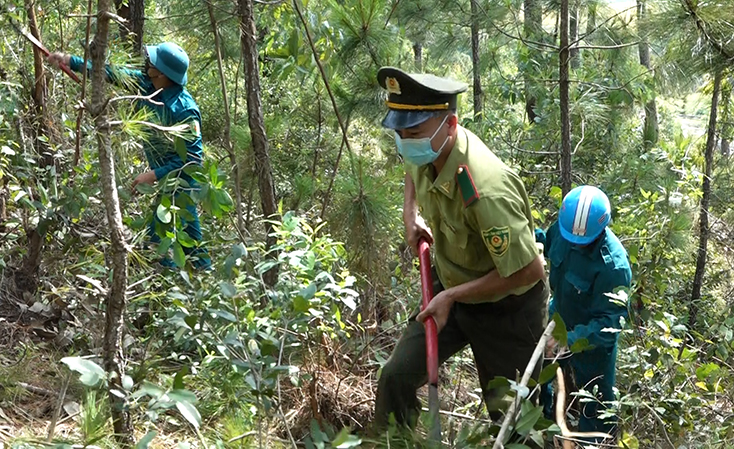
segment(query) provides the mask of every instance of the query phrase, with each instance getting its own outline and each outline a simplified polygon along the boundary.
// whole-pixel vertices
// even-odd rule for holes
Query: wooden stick
[[[71,380],[72,375],[70,371],[67,375],[60,394],[58,400],[58,402],[48,429],[47,442],[52,442],[57,424],[63,405],[67,390]]]
[[[555,415],[557,424],[561,430],[561,436],[567,436],[570,432],[567,426],[565,415],[566,392],[564,375],[562,370],[559,366],[556,372],[556,376],[558,385],[558,389],[555,407]],[[574,443],[564,439],[562,443],[563,449],[573,449]]]
[[[56,396],[57,394],[56,392],[43,388],[32,385],[22,382],[18,382],[17,385],[25,389],[30,392],[41,395],[48,396]]]
[[[550,321],[538,342],[522,377],[520,385],[522,387],[527,385],[538,362],[542,356],[545,348],[546,342],[555,328],[555,321]],[[493,449],[500,449],[504,448],[503,442],[510,426],[514,421],[516,412],[521,402],[521,398],[518,392],[515,400],[511,403],[505,416],[500,430],[493,446]]]
[[[570,431],[567,425],[565,417],[565,411],[566,393],[565,380],[561,367],[557,368],[556,374],[558,385],[558,392],[556,400],[555,411],[556,422],[561,430],[561,435],[563,438],[563,449],[573,449],[574,445],[572,441],[575,438],[612,438],[612,436],[603,432],[578,432]]]

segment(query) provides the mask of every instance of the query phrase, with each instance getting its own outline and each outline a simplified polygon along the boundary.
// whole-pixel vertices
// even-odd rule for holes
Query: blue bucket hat
[[[466,91],[468,86],[461,82],[428,74],[409,74],[397,68],[389,67],[383,67],[377,73],[378,84],[388,92],[388,97],[386,104],[389,110],[382,123],[382,127],[398,130],[410,128],[418,125],[439,113],[457,109],[457,95]]]
[[[150,64],[175,83],[184,86],[187,82],[187,70],[189,66],[189,59],[186,53],[181,47],[174,43],[170,42],[166,42],[156,46],[145,46],[146,52]]]

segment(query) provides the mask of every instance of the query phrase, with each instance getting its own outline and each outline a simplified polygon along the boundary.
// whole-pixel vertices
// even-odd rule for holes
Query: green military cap
[[[438,112],[456,109],[458,94],[466,91],[468,86],[461,82],[428,74],[409,74],[397,68],[389,67],[383,67],[378,72],[377,76],[380,86],[387,90],[388,96],[386,103],[389,110],[382,123],[383,127],[397,130],[410,128],[418,125],[433,116]]]

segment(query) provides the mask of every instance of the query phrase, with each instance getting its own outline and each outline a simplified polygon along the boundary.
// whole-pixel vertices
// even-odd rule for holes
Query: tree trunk
[[[32,95],[34,111],[33,118],[33,126],[36,149],[41,156],[40,166],[45,167],[54,165],[55,163],[52,151],[48,144],[48,140],[42,136],[47,137],[47,128],[46,130],[47,116],[46,99],[47,89],[43,61],[44,56],[39,49],[33,46],[34,66],[34,82]],[[30,32],[40,43],[42,40],[37,23],[35,11],[35,2],[31,0],[25,0],[25,4]]]
[[[732,88],[731,80],[730,78],[722,82],[722,106],[721,129],[721,153],[724,157],[728,157],[730,153],[731,125],[731,117],[730,104]]]
[[[115,174],[114,157],[111,146],[107,113],[105,109],[106,99],[106,80],[105,65],[110,19],[107,14],[111,9],[110,0],[99,0],[96,33],[90,52],[93,67],[91,76],[92,94],[90,115],[94,118],[101,170],[100,177],[111,241],[109,262],[112,273],[112,280],[105,303],[106,321],[104,340],[104,361],[105,369],[111,376],[109,382],[109,400],[115,438],[123,448],[132,447],[134,439],[130,416],[125,400],[112,393],[113,390],[124,391],[120,382],[124,373],[122,363],[123,355],[122,350],[123,318],[126,305],[127,271],[128,248],[125,239]]]
[[[542,5],[541,0],[524,0],[524,34],[527,39],[536,41],[540,40],[542,28]],[[535,95],[531,93],[532,76],[535,72],[534,65],[527,63],[523,70],[525,98],[525,108],[528,119],[531,124],[535,123],[537,115],[534,109],[537,101]],[[533,59],[538,53],[536,49],[529,48],[529,59]]]
[[[224,144],[232,165],[232,169],[234,177],[234,188],[236,205],[237,225],[240,232],[245,231],[244,220],[244,215],[242,205],[241,174],[239,165],[231,138],[231,121],[226,80],[223,65],[220,38],[211,0],[205,0],[214,37],[218,68],[221,88],[224,113]]]
[[[561,129],[561,142],[562,146],[560,164],[562,193],[564,197],[571,189],[571,150],[570,127],[569,100],[569,6],[569,0],[561,0],[560,23],[560,59],[559,77]]]
[[[324,119],[322,109],[322,104],[321,93],[317,86],[315,90],[317,97],[317,111],[318,115],[317,120],[318,120],[317,139],[316,145],[314,149],[313,160],[311,170],[311,177],[315,186],[319,153],[322,143],[322,139]]]
[[[414,57],[414,61],[415,67],[417,72],[422,72],[422,43],[418,42],[415,42],[413,46]]]
[[[569,35],[569,40],[572,42],[576,42],[579,37],[579,0],[574,0],[570,12]],[[581,66],[580,51],[577,47],[579,43],[575,43],[570,50],[570,60],[571,68],[577,69]]]
[[[143,55],[143,40],[145,16],[145,0],[128,0],[130,11],[130,22],[128,25],[133,36],[130,39],[133,46],[133,51],[138,55]]]
[[[723,71],[719,69],[715,74],[705,153],[705,159],[704,176],[702,186],[702,198],[700,203],[699,232],[699,247],[689,309],[688,325],[690,329],[694,328],[698,312],[698,303],[701,297],[701,290],[706,267],[707,251],[707,244],[709,236],[708,210],[710,201],[714,157],[713,157],[716,140],[717,110],[723,75]]]
[[[643,133],[643,146],[646,151],[650,149],[656,145],[658,140],[658,120],[655,96],[654,90],[651,99],[644,104],[645,115]],[[649,44],[644,37],[640,40],[639,49],[639,54],[640,64],[650,71],[651,68]],[[644,32],[640,30],[642,20],[644,19],[646,11],[646,0],[637,0],[638,35],[643,36]]]
[[[471,0],[471,37],[472,57],[473,81],[474,119],[478,120],[482,117],[483,111],[483,98],[481,82],[479,43],[479,13],[478,0]]]
[[[34,135],[34,146],[40,157],[38,162],[40,167],[50,167],[56,165],[51,149],[48,144],[47,133],[47,115],[46,101],[47,89],[43,61],[43,55],[39,49],[33,46],[34,66],[34,78],[32,94],[33,102],[33,114],[31,114],[32,128]],[[27,242],[28,246],[19,268],[14,274],[16,290],[22,296],[25,292],[32,295],[36,293],[38,285],[38,272],[42,257],[45,232],[39,231],[39,225],[26,230]],[[40,43],[42,41],[37,23],[35,11],[35,1],[25,0],[25,6],[30,32]],[[49,183],[48,176],[43,182]]]
[[[143,38],[145,15],[145,0],[129,0],[125,3],[121,0],[115,0],[115,7],[118,15],[127,21],[124,23],[118,23],[120,38],[124,41],[128,41],[133,48],[135,55],[142,55],[143,43]]]
[[[255,167],[257,172],[262,209],[265,218],[272,218],[277,212],[275,196],[275,191],[269,153],[269,146],[265,129],[261,101],[258,57],[256,27],[252,0],[239,0],[239,9],[242,53],[244,61],[247,96],[248,119],[255,159]],[[278,270],[276,266],[263,275],[263,279],[268,286],[274,286],[277,280]],[[272,225],[265,221],[265,228],[267,236],[266,246],[269,250],[275,245],[276,239],[272,235]]]
[[[118,21],[119,35],[121,40],[128,40],[130,31],[129,28],[130,13],[129,0],[127,3],[123,0],[115,0],[115,8],[118,16],[126,20],[126,23],[119,23]]]

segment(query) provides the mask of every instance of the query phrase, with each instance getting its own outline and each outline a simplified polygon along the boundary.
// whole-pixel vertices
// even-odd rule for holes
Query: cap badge
[[[388,93],[393,94],[400,95],[401,93],[400,86],[396,78],[392,77],[387,77],[386,80],[386,86]]]

